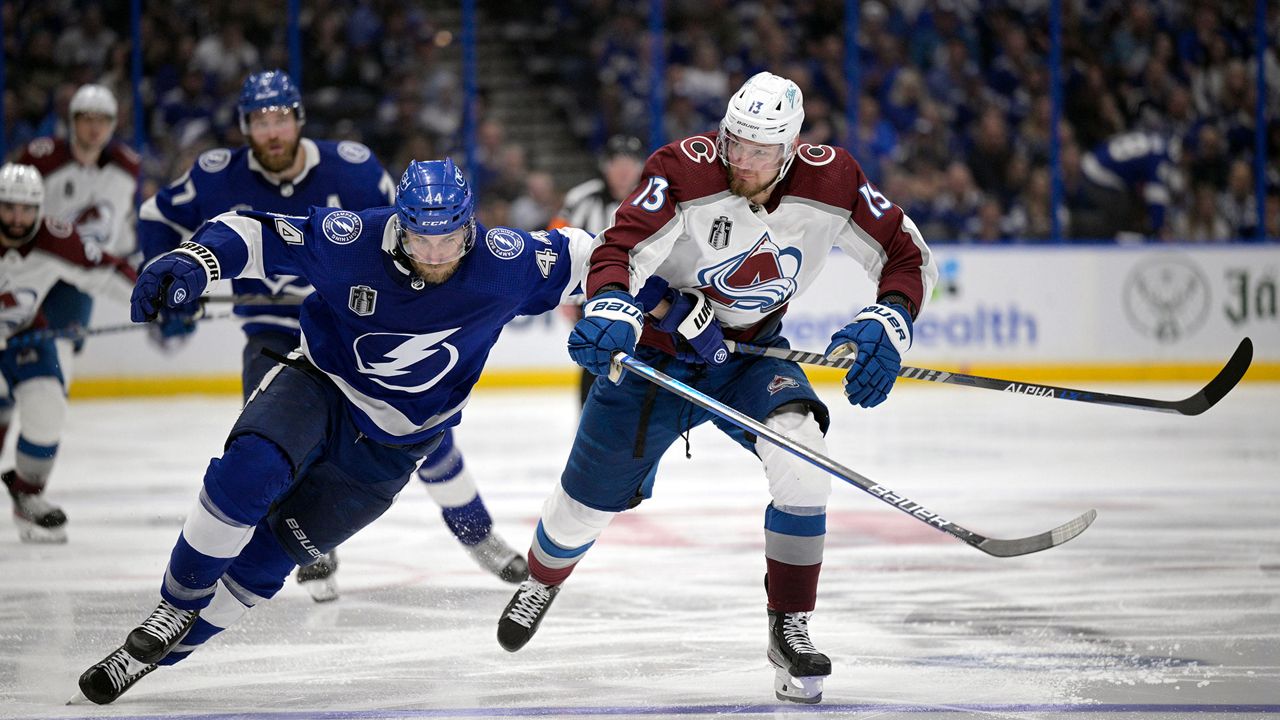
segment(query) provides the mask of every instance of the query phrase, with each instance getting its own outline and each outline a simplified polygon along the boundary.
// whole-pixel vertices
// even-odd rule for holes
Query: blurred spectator
[[[243,28],[238,22],[231,21],[224,24],[218,31],[204,36],[196,45],[190,62],[194,68],[215,78],[220,85],[234,89],[249,72],[257,68],[259,63],[259,51],[245,39]]]
[[[1234,235],[1231,226],[1218,211],[1217,195],[1212,186],[1206,183],[1196,183],[1193,188],[1190,206],[1187,211],[1176,216],[1174,222],[1173,237],[1178,240],[1190,242],[1219,242],[1231,239]]]
[[[532,230],[546,228],[560,206],[561,197],[556,190],[554,179],[548,172],[534,171],[527,175],[525,181],[525,190],[510,206],[509,223],[514,227]]]
[[[54,50],[54,59],[63,67],[86,66],[95,72],[100,71],[106,63],[109,52],[118,39],[117,33],[105,25],[102,8],[98,3],[90,3],[83,6],[77,23],[71,24],[59,35]]]
[[[1236,160],[1231,163],[1225,190],[1217,197],[1222,217],[1227,221],[1232,237],[1243,238],[1253,237],[1257,230],[1257,207],[1254,184],[1254,176],[1248,161]]]
[[[1014,151],[1006,122],[1001,110],[991,107],[983,112],[977,124],[967,156],[968,166],[978,186],[985,192],[1002,196],[1007,194],[1007,180],[1009,165],[1013,158]]]

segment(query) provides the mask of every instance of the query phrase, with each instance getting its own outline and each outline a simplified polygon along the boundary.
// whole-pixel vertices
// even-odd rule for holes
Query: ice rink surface
[[[111,651],[155,605],[166,558],[203,475],[239,409],[231,397],[74,402],[49,496],[69,513],[69,545],[21,545],[7,518],[0,520],[0,718],[473,718],[512,717],[703,718],[712,716],[897,718],[1252,718],[1280,713],[1280,385],[1244,384],[1202,417],[1183,417],[960,388],[903,382],[886,404],[871,411],[850,408],[832,385],[820,389],[834,411],[829,453],[837,460],[972,530],[999,538],[1034,534],[1097,507],[1095,526],[1065,546],[1017,559],[991,558],[838,481],[830,504],[826,553],[812,638],[835,664],[821,706],[802,706],[775,701],[765,651],[762,516],[768,493],[756,460],[707,425],[692,432],[692,460],[677,445],[664,460],[654,498],[617,519],[570,578],[534,640],[518,654],[506,654],[495,641],[496,620],[514,588],[482,573],[449,535],[422,486],[414,479],[388,514],[341,549],[340,600],[317,606],[295,583],[176,667],[158,669],[111,706],[65,706],[81,671]],[[458,441],[504,536],[526,548],[543,499],[557,479],[576,425],[576,402],[567,391],[478,392],[465,413]],[[1101,386],[1097,389],[1173,399],[1192,393],[1191,385]]]

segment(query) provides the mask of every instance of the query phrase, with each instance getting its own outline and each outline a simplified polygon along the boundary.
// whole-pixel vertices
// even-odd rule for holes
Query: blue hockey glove
[[[584,317],[575,325],[568,339],[568,351],[574,361],[595,375],[608,375],[613,353],[619,351],[630,353],[634,351],[643,323],[643,315],[630,294],[622,291],[609,291],[598,295],[584,304]]]
[[[668,333],[673,333],[686,340],[695,353],[678,352],[679,359],[688,362],[721,365],[727,360],[729,354],[724,342],[723,330],[714,315],[713,309],[703,293],[696,289],[678,290],[668,289],[664,298],[671,304],[664,317],[655,323],[656,328]]]
[[[185,248],[190,244],[207,254],[216,268],[216,262],[206,248],[191,243],[184,243],[184,247],[160,257],[141,271],[132,293],[130,317],[133,322],[147,322],[155,319],[161,311],[170,308],[181,308],[189,314],[193,313],[198,299],[211,280],[216,279],[197,256]]]
[[[635,296],[635,304],[645,313],[650,313],[664,300],[669,289],[669,283],[661,277],[655,275],[649,277],[645,284]]]
[[[850,404],[870,408],[883,402],[892,388],[901,367],[901,356],[912,344],[912,321],[908,311],[898,304],[876,304],[864,308],[851,323],[835,333],[825,353],[828,357],[837,358],[856,353],[853,367],[849,369],[843,381],[844,392]]]

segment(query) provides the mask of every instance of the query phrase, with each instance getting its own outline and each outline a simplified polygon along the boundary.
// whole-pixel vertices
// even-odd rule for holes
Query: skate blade
[[[308,592],[314,601],[318,603],[330,602],[338,599],[339,593],[336,581],[332,578],[325,578],[323,579],[306,581],[301,584]]]
[[[63,544],[67,542],[67,535],[64,527],[45,528],[21,518],[14,517],[20,540],[25,543],[38,544]]]
[[[825,676],[794,677],[782,669],[776,669],[775,678],[775,696],[780,700],[806,704],[815,704],[821,702]]]
[[[66,701],[65,705],[69,706],[74,705],[86,705],[93,704],[81,691],[77,691],[75,695]]]

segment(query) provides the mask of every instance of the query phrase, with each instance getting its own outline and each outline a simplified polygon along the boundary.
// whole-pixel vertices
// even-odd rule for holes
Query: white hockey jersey
[[[44,137],[29,142],[18,162],[34,165],[44,177],[45,190],[44,213],[49,217],[74,224],[82,241],[95,243],[100,251],[126,259],[136,251],[135,208],[139,159],[135,152],[118,141],[112,141],[102,152],[97,165],[87,166],[76,161],[66,140]]]
[[[802,144],[789,172],[762,207],[730,192],[725,168],[717,155],[715,133],[690,137],[663,147],[649,157],[638,189],[617,210],[613,225],[603,232],[592,255],[586,290],[588,298],[606,284],[617,283],[637,292],[650,276],[658,275],[677,288],[699,288],[710,300],[716,316],[730,339],[749,340],[775,329],[790,300],[810,286],[823,268],[835,244],[860,263],[879,286],[877,298],[893,292],[905,297],[913,316],[922,308],[938,276],[931,253],[912,220],[873,187],[856,161],[844,149]],[[649,326],[640,342],[671,351],[672,337]]]
[[[39,313],[40,305],[55,283],[62,280],[89,294],[102,293],[127,303],[137,276],[134,270],[125,262],[113,256],[95,252],[96,246],[83,244],[71,225],[54,218],[45,218],[32,240],[16,248],[0,246],[0,335],[6,340],[22,330],[44,327],[43,317]]]

